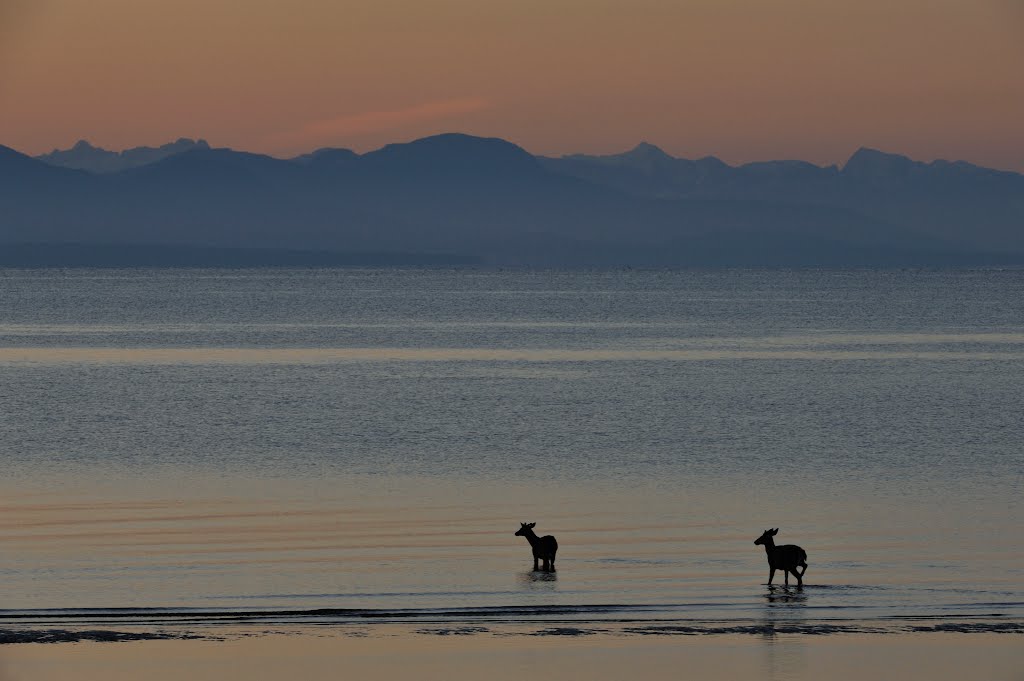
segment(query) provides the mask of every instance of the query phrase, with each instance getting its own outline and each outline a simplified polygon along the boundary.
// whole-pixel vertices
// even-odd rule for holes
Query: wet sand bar
[[[224,640],[161,640],[118,643],[16,644],[0,647],[2,678],[42,681],[92,681],[208,679],[257,681],[300,678],[312,681],[343,678],[380,679],[520,681],[525,678],[577,679],[617,681],[633,678],[651,681],[697,678],[708,680],[770,679],[851,681],[855,679],[957,679],[1018,680],[1024,677],[1024,647],[1020,634],[978,634],[932,633],[892,635],[664,636],[625,637],[600,635],[533,636],[511,630],[499,635],[456,634],[444,636],[398,627],[368,636],[360,629],[271,633],[252,636],[229,636]]]

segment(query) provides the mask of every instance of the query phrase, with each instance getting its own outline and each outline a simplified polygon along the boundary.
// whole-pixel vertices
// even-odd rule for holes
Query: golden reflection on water
[[[715,490],[634,489],[611,484],[589,487],[488,484],[379,476],[267,482],[198,477],[178,482],[156,474],[147,478],[110,476],[56,484],[48,495],[8,481],[0,524],[0,543],[9,593],[5,608],[165,606],[390,607],[558,603],[735,602],[751,620],[780,616],[792,623],[793,613],[767,609],[761,601],[767,571],[763,551],[752,543],[761,530],[755,508],[720,507],[715,515],[706,511],[721,502]],[[881,522],[864,522],[841,532],[847,506],[832,507],[807,499],[814,516],[813,528],[782,520],[788,541],[800,542],[810,553],[810,584],[885,584],[882,591],[807,590],[815,606],[845,600],[886,604],[886,589],[935,586],[947,590],[949,580],[979,579],[990,589],[1016,577],[998,566],[1019,564],[1020,551],[992,553],[993,548],[959,543],[955,555],[928,537],[902,536]],[[541,533],[559,538],[559,574],[553,581],[522,578],[533,562],[528,543],[512,535],[520,522],[537,520]],[[983,572],[973,576],[920,566],[968,560]],[[934,599],[929,592],[899,592],[901,598],[923,603]],[[890,517],[887,508],[878,508],[879,519]]]
[[[23,584],[21,595],[6,607],[37,607],[167,605],[183,601],[193,604],[209,597],[316,592],[359,593],[363,590],[433,592],[519,589],[560,598],[558,577],[520,577],[531,561],[528,543],[512,535],[525,511],[562,542],[571,590],[598,587],[603,579],[616,591],[619,579],[629,579],[629,588],[656,589],[664,581],[716,579],[714,571],[664,562],[665,555],[714,553],[723,536],[706,522],[668,521],[662,517],[622,516],[619,504],[603,510],[566,494],[563,506],[539,512],[521,507],[518,490],[504,495],[491,490],[486,503],[466,489],[463,503],[451,503],[458,486],[439,490],[434,502],[404,497],[378,498],[349,484],[335,494],[257,496],[257,489],[240,488],[242,496],[160,498],[158,480],[143,486],[110,484],[103,496],[85,490],[7,499],[0,520],[0,542],[14,581]],[[741,541],[740,534],[731,534],[725,544]],[[388,602],[400,608],[408,603],[402,598]],[[623,556],[625,563],[608,562],[609,556]]]

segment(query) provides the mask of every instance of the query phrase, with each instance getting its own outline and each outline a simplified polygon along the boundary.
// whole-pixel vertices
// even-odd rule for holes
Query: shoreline
[[[778,637],[801,638],[887,637],[965,635],[976,637],[1024,635],[1024,621],[1015,618],[983,617],[950,619],[926,617],[903,617],[896,620],[762,620],[632,619],[581,619],[549,618],[497,619],[435,616],[418,619],[405,619],[304,617],[297,618],[242,617],[208,618],[169,618],[65,620],[21,622],[0,617],[0,646],[46,643],[131,643],[143,641],[195,641],[218,642],[276,636],[331,636],[367,639],[471,637],[480,639],[543,638],[635,641],[654,638],[691,639],[744,638],[770,640]]]
[[[532,635],[527,629],[511,627],[500,634],[484,635],[474,631],[424,632],[405,625],[380,625],[369,634],[366,627],[281,629],[263,632],[224,631],[222,639],[139,640],[112,645],[89,641],[57,646],[23,643],[0,646],[0,676],[6,679],[110,681],[144,678],[153,681],[187,678],[258,681],[294,677],[313,680],[355,676],[362,679],[414,678],[420,681],[478,678],[494,681],[519,681],[526,676],[614,681],[637,676],[652,681],[690,677],[708,679],[826,679],[848,681],[865,678],[950,680],[965,678],[1012,681],[1022,678],[1024,651],[1019,635],[936,633],[753,636],[733,633],[713,636],[620,636],[597,633],[586,635]]]
[[[0,645],[26,643],[126,642],[145,640],[218,640],[243,637],[257,637],[280,631],[298,635],[311,632],[360,632],[361,637],[382,637],[399,631],[409,635],[504,637],[512,636],[633,639],[647,637],[704,637],[745,636],[749,637],[858,635],[897,636],[916,634],[1024,634],[1024,620],[1015,607],[1003,612],[917,613],[841,615],[830,609],[812,615],[795,609],[787,597],[754,617],[705,613],[702,617],[679,605],[559,605],[381,609],[372,608],[262,609],[134,608],[0,611]]]

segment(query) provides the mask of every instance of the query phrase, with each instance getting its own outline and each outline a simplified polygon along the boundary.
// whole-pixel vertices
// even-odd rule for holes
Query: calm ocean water
[[[784,630],[797,631],[1024,630],[1024,416],[1024,271],[734,271],[138,270],[0,270],[0,507],[0,626],[107,621],[237,621],[362,624],[400,620],[454,628],[525,622],[558,627],[615,627],[638,633]],[[781,527],[777,542],[801,544],[810,557],[804,590],[768,589],[766,555],[752,542],[767,527]],[[555,575],[532,573],[529,546],[513,531],[532,521],[561,544]]]

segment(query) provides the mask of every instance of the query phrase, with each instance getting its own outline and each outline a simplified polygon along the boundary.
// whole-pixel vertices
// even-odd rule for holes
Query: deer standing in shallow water
[[[775,546],[774,537],[778,532],[778,528],[767,530],[755,541],[755,545],[764,545],[770,568],[770,573],[768,585],[772,584],[773,577],[777,569],[783,570],[785,577],[785,585],[788,586],[788,579],[790,571],[798,580],[797,586],[802,586],[802,577],[807,568],[807,554],[801,547],[794,545]],[[803,570],[798,573],[796,568],[801,565]]]
[[[515,532],[515,536],[524,536],[528,541],[532,548],[534,564],[533,568],[534,572],[538,570],[538,559],[543,560],[543,571],[555,572],[555,557],[558,547],[557,540],[551,535],[547,535],[542,537],[538,537],[533,530],[537,523],[521,523],[521,528]]]

